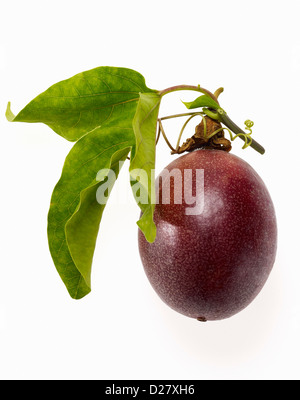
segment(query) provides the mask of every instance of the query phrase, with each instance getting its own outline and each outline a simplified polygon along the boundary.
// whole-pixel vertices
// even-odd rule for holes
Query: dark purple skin
[[[178,167],[183,173],[183,169],[204,169],[204,208],[202,214],[196,216],[186,215],[185,210],[192,205],[182,204],[174,204],[174,186],[171,178],[171,204],[156,204],[154,218],[157,228],[157,236],[154,243],[148,243],[143,234],[139,230],[139,248],[142,261],[146,274],[153,288],[164,302],[177,312],[200,321],[209,321],[226,319],[238,313],[250,304],[259,293],[267,281],[275,260],[277,245],[277,229],[275,211],[270,195],[262,180],[250,165],[238,157],[220,150],[198,150],[180,157],[167,166],[168,171]],[[160,195],[162,185],[156,194]]]

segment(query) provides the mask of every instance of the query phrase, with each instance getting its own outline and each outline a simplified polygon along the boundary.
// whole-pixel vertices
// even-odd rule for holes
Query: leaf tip
[[[149,221],[146,222],[141,219],[138,222],[137,220],[137,225],[144,235],[147,242],[152,243],[155,241],[157,231],[155,223],[152,220],[149,224]]]
[[[193,103],[189,102],[185,102],[181,100],[181,102],[185,105],[187,109],[190,109],[190,105]]]
[[[91,294],[91,289],[88,289],[90,290],[84,293],[80,293],[75,295],[76,296],[71,296],[73,300],[80,300],[87,296],[90,292]]]
[[[5,115],[8,121],[11,122],[15,119],[15,115],[12,113],[11,108],[11,102],[8,102],[6,111]]]
[[[91,286],[85,282],[80,285],[74,290],[67,288],[72,299],[76,300],[80,300],[87,296],[91,291]]]

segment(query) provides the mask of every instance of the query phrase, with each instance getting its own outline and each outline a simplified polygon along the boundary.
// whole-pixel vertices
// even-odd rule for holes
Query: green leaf
[[[147,87],[143,76],[137,72],[126,68],[101,67],[81,73],[54,85],[34,99],[15,116],[9,102],[6,111],[6,118],[12,122],[44,123],[61,136],[71,141],[77,141],[66,159],[61,178],[55,188],[52,196],[48,219],[48,236],[50,251],[56,267],[71,296],[76,299],[83,297],[91,291],[91,267],[100,223],[105,206],[97,201],[98,193],[104,190],[109,194],[119,173],[119,162],[124,160],[131,150],[131,169],[132,189],[135,182],[140,184],[140,192],[145,192],[147,199],[145,203],[136,198],[143,214],[138,224],[149,241],[154,241],[156,232],[153,216],[155,202],[151,203],[151,198],[155,193],[150,174],[155,167],[155,147],[156,125],[161,97],[158,92]],[[140,179],[141,170],[148,174],[146,178]],[[115,179],[110,180],[110,172],[114,175]]]
[[[132,183],[133,192],[136,200],[142,211],[142,216],[138,223],[138,225],[143,232],[146,238],[150,242],[154,242],[156,235],[156,227],[153,220],[153,216],[155,205],[155,183],[153,178],[153,173],[155,169],[156,137],[156,131],[157,121],[161,99],[160,95],[156,93],[141,93],[135,116],[133,120],[133,127],[136,139],[136,145],[132,152],[132,159],[130,165],[130,172]]]
[[[44,123],[60,135],[70,141],[76,141],[84,135],[97,127],[101,126],[106,123],[110,123],[115,120],[121,118],[129,112],[136,109],[140,92],[156,92],[146,87],[144,76],[135,71],[130,69],[113,67],[101,67],[80,73],[69,79],[57,83],[31,101],[28,105],[15,116],[12,112],[9,103],[7,107],[6,116],[9,121],[28,122],[36,123],[39,122]]]
[[[207,95],[202,95],[192,102],[183,102],[184,105],[189,109],[193,109],[203,107],[211,108],[216,110],[220,107],[217,102],[215,102],[212,98]]]
[[[113,126],[109,125],[97,129],[80,139],[74,146],[67,157],[60,180],[56,186],[53,193],[48,218],[48,235],[50,251],[56,267],[71,296],[76,299],[80,299],[91,291],[91,266],[100,222],[105,205],[97,203],[96,194],[100,187],[105,184],[109,192],[114,184],[114,180],[97,182],[97,177],[99,170],[113,170],[117,178],[119,161],[124,160],[131,148],[135,144],[134,135],[132,127],[128,127],[128,122],[124,117],[124,121],[114,121]],[[107,173],[101,176],[105,178]]]

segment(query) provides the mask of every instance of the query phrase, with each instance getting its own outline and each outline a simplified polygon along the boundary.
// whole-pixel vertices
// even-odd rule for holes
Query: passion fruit
[[[169,164],[156,180],[157,190],[157,202],[154,215],[157,232],[156,240],[152,243],[147,242],[142,232],[139,230],[139,250],[145,272],[153,288],[163,301],[174,310],[186,316],[203,321],[221,320],[231,317],[247,307],[257,296],[267,281],[274,264],[277,246],[277,227],[274,206],[266,186],[260,177],[248,163],[236,156],[224,151],[207,149],[194,151],[178,158]],[[198,212],[193,212],[192,205],[187,200],[183,189],[192,184],[195,202],[198,206]],[[196,193],[197,181],[197,170],[202,171],[203,183],[201,192]],[[164,191],[169,184],[170,201],[165,200]],[[181,172],[182,184],[178,184],[178,179],[169,178]],[[193,171],[188,175],[186,171]]]

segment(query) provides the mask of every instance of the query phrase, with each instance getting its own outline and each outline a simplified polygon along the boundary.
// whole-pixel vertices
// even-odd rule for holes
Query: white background
[[[248,1],[154,0],[148,2],[127,0],[91,1],[60,0],[42,1],[11,1],[0,1],[0,159],[1,189],[0,205],[0,379],[181,379],[218,380],[298,379],[300,375],[300,345],[299,180],[300,50],[299,1],[255,0]],[[113,201],[107,207],[103,220],[93,266],[92,293],[80,302],[70,298],[53,265],[48,249],[46,230],[48,208],[53,187],[59,178],[64,160],[72,145],[41,124],[9,124],[4,117],[7,101],[12,101],[12,110],[16,113],[32,99],[53,84],[83,71],[102,65],[122,66],[135,69],[143,74],[150,88],[163,89],[176,84],[199,84],[213,91],[220,86],[226,87],[220,101],[233,120],[243,127],[243,121],[249,118],[255,121],[254,137],[268,149],[263,157],[251,149],[241,150],[241,141],[234,142],[233,153],[242,157],[254,167],[268,186],[277,211],[279,234],[279,248],[274,270],[265,288],[251,306],[238,315],[226,321],[202,324],[175,313],[159,300],[146,279],[138,254],[136,221],[140,213],[129,194],[129,201],[121,207]],[[181,92],[164,97],[160,116],[185,111],[180,100],[190,100],[191,93]],[[172,159],[165,144],[161,142],[158,149],[157,168],[161,169]],[[165,126],[169,137],[175,141],[183,121],[177,121]],[[128,172],[124,168],[116,190],[129,191]]]

